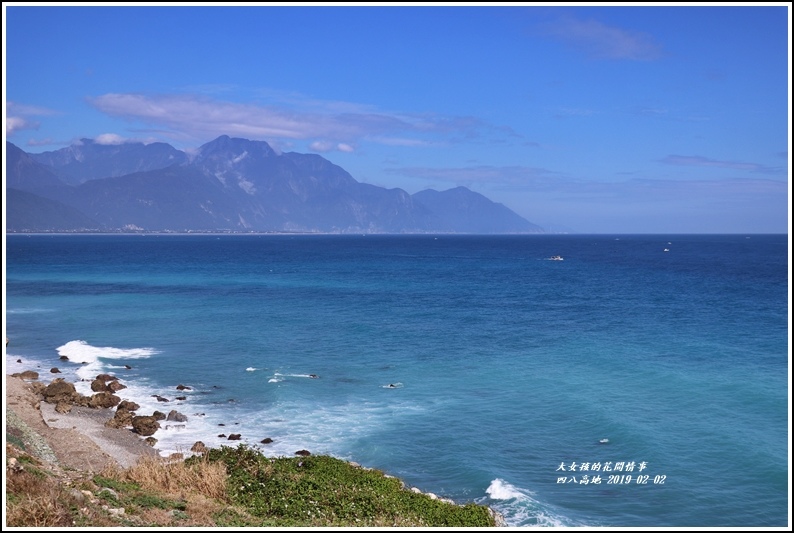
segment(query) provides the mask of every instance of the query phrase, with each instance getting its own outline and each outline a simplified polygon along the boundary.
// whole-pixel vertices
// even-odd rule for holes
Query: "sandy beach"
[[[96,409],[76,406],[68,413],[55,412],[55,406],[42,401],[38,395],[32,391],[27,381],[6,374],[6,415],[7,433],[24,442],[26,450],[43,460],[65,469],[71,469],[88,472],[98,472],[109,466],[118,466],[124,468],[134,465],[143,456],[157,456],[157,451],[129,429],[117,429],[105,427],[104,423],[114,415],[114,409]],[[40,380],[47,385],[47,380]]]

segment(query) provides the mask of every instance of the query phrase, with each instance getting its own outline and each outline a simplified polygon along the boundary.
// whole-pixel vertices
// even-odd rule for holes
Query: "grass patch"
[[[97,486],[111,489],[117,492],[134,491],[140,489],[140,487],[137,483],[121,481],[112,477],[106,477],[101,475],[97,475],[92,479]]]
[[[243,507],[251,514],[261,519],[275,521],[278,526],[409,526],[444,527],[490,527],[495,524],[488,508],[472,504],[461,506],[442,501],[405,489],[399,479],[385,476],[381,471],[361,468],[330,456],[314,456],[295,458],[268,458],[244,445],[235,448],[225,447],[210,450],[207,455],[209,460],[224,462],[229,473],[228,492],[231,501]]]
[[[109,468],[98,474],[70,474],[70,481],[48,469],[48,465],[23,460],[26,454],[9,446],[17,465],[6,470],[6,525],[17,527],[265,527],[429,527],[491,527],[495,525],[493,515],[487,507],[472,504],[457,505],[406,489],[400,480],[329,456],[269,458],[244,445],[210,450],[181,462],[149,457],[129,469]]]
[[[8,428],[6,432],[6,442],[15,446],[21,450],[26,451],[26,447],[20,431],[15,428]]]

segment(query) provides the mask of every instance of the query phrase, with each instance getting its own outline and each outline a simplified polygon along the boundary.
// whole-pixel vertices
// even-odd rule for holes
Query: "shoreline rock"
[[[51,403],[44,400],[41,394],[46,387],[40,383],[29,383],[19,377],[6,374],[6,410],[7,432],[12,434],[16,431],[24,435],[32,449],[50,449],[61,466],[89,472],[98,472],[103,468],[114,464],[124,468],[135,465],[142,457],[159,455],[157,451],[129,429],[106,427],[106,423],[114,417],[114,410],[106,408],[97,408],[71,403],[57,402]],[[57,385],[55,390],[69,394],[69,385]],[[52,456],[38,457],[51,463]],[[64,405],[71,408],[64,412]]]
[[[18,376],[6,375],[6,420],[9,434],[20,433],[29,446],[31,452],[44,461],[86,472],[98,473],[105,467],[115,465],[125,469],[135,465],[145,456],[160,457],[159,453],[154,447],[156,441],[146,429],[136,431],[123,426],[120,418],[130,416],[132,421],[142,419],[157,425],[158,416],[135,416],[132,412],[140,406],[131,402],[115,402],[116,410],[109,407],[91,407],[87,397],[77,398],[71,394],[75,387],[58,377],[52,382],[60,382],[51,390],[67,396],[68,411],[62,412],[64,404],[63,398],[53,393],[52,399],[57,398],[63,401],[45,401],[44,391],[49,387],[37,381],[31,383]],[[489,507],[497,526],[505,527],[504,518],[496,511]],[[203,454],[208,448],[199,440],[190,451]],[[456,505],[454,501],[439,497],[431,493],[425,493],[437,499]],[[310,456],[309,450],[298,450],[295,455]],[[230,434],[229,440],[239,440],[239,434]],[[151,424],[145,424],[140,427],[150,428]],[[410,488],[416,492],[424,492],[416,488]],[[261,442],[273,442],[268,438]],[[109,393],[105,391],[93,395]]]

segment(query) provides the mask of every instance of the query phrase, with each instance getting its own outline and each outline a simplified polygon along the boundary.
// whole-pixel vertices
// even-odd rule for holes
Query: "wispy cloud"
[[[364,141],[387,144],[419,145],[433,138],[477,137],[482,132],[497,129],[473,117],[446,116],[379,111],[371,106],[348,103],[301,99],[299,95],[290,95],[290,102],[281,101],[268,105],[223,101],[193,94],[165,95],[126,94],[110,93],[92,99],[91,104],[102,112],[114,117],[140,122],[152,127],[169,129],[202,141],[220,134],[237,135],[248,138],[268,140],[304,140],[312,142],[318,151],[338,150],[351,152],[358,142]]]
[[[38,116],[51,116],[59,114],[56,111],[39,106],[34,106],[17,103],[9,100],[6,104],[6,135],[10,136],[22,130],[34,130],[39,128],[40,122],[31,118]]]
[[[597,59],[605,59],[647,61],[658,59],[662,54],[662,50],[649,34],[629,30],[605,24],[596,20],[581,20],[571,17],[565,17],[543,27],[542,31],[547,34],[583,51],[588,55]]]
[[[684,198],[696,197],[711,198],[773,198],[777,195],[786,193],[787,182],[771,179],[743,179],[739,178],[721,179],[686,180],[647,178],[635,178],[613,181],[578,178],[548,169],[524,166],[471,166],[467,167],[393,167],[386,172],[425,180],[429,182],[449,183],[517,194],[539,195],[539,197],[576,202],[630,202],[643,203],[666,202],[675,203]]]
[[[328,152],[336,150],[343,152],[353,152],[355,151],[354,147],[346,143],[337,143],[326,141],[315,141],[310,144],[310,149],[315,152]]]
[[[38,122],[28,120],[22,117],[14,116],[8,116],[6,119],[6,135],[10,136],[22,130],[33,129],[37,129],[39,124]]]
[[[594,110],[578,108],[562,107],[555,112],[554,117],[557,118],[580,117],[585,117],[593,115],[597,113]]]
[[[521,166],[479,166],[444,168],[422,167],[403,167],[387,169],[386,172],[430,181],[449,182],[459,185],[471,186],[475,184],[487,184],[493,186],[507,186],[527,188],[535,190],[549,190],[559,186],[559,173],[541,168]]]
[[[117,145],[124,144],[127,140],[119,135],[111,133],[105,133],[107,134],[102,134],[96,137],[95,140],[96,143],[102,145]]]
[[[734,170],[764,173],[778,173],[784,170],[780,167],[771,167],[754,163],[735,161],[726,161],[716,160],[700,156],[669,155],[659,161],[665,164],[687,166],[709,167],[724,168]]]

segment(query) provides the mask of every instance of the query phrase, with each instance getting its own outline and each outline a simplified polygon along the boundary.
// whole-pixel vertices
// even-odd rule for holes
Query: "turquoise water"
[[[184,452],[198,439],[212,446],[237,444],[217,435],[235,433],[267,454],[292,456],[300,448],[352,460],[402,478],[408,485],[458,501],[486,503],[503,513],[511,526],[784,526],[788,524],[788,239],[787,235],[559,236],[153,236],[8,235],[6,261],[7,373],[38,366],[45,382],[55,366],[69,379],[87,379],[104,370],[116,373],[127,386],[120,394],[143,405],[139,412],[176,409],[189,417],[185,424],[169,423],[155,434],[161,453]],[[192,388],[179,393],[178,383]],[[88,394],[88,382],[77,383]]]

